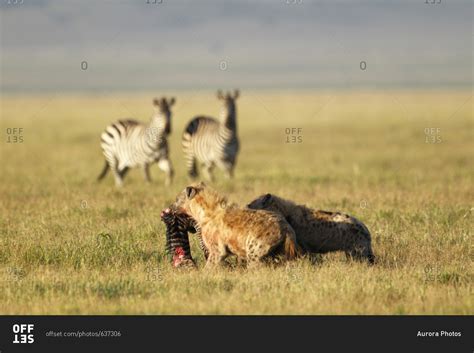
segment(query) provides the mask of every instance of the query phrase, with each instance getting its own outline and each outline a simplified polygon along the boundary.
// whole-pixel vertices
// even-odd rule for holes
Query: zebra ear
[[[174,105],[176,100],[175,99],[173,96],[169,101],[168,99],[168,106],[170,106]]]
[[[220,100],[226,99],[225,98],[221,90],[218,90],[217,93],[217,98]]]
[[[240,94],[239,90],[237,89],[233,91],[235,92],[234,93],[233,98],[234,100],[238,98]]]
[[[197,192],[196,188],[192,187],[186,187],[186,195],[189,200],[193,198],[195,197],[193,196],[195,196]]]
[[[158,99],[156,98],[153,99],[153,104],[155,107],[159,107],[160,103]]]

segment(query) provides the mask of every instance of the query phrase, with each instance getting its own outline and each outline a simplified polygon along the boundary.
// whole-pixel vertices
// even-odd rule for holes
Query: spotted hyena
[[[284,255],[288,259],[293,259],[297,257],[299,249],[296,240],[294,230],[282,216],[276,213],[263,210],[257,210],[243,209],[234,204],[229,204],[226,199],[204,184],[200,183],[185,188],[177,197],[175,207],[195,219],[200,229],[204,245],[208,249],[209,253],[206,264],[207,267],[223,263],[226,257],[232,254],[237,256],[238,260],[245,260],[249,266],[257,263],[268,257],[280,255]]]
[[[247,207],[251,209],[262,209],[277,212],[284,216],[285,218],[295,231],[298,242],[306,253],[325,253],[335,251],[344,251],[348,257],[359,259],[365,259],[370,263],[374,263],[374,256],[371,246],[371,236],[369,231],[363,223],[355,218],[345,214],[337,212],[330,212],[319,210],[314,210],[302,205],[298,205],[290,201],[271,194],[265,194],[252,201]]]

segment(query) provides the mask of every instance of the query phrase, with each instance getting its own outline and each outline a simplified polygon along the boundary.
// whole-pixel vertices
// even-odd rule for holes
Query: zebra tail
[[[182,141],[182,146],[183,150],[186,160],[187,170],[188,174],[191,179],[196,179],[198,176],[197,164],[196,159],[193,154],[190,146],[191,146],[192,135],[190,133],[186,132],[183,134]]]
[[[110,168],[108,163],[109,162],[105,161],[105,164],[103,169],[100,175],[98,176],[97,181],[99,182],[105,177],[107,173]]]

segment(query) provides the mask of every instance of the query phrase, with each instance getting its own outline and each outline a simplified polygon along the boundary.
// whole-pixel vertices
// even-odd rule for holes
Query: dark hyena
[[[374,263],[375,258],[371,246],[371,236],[369,231],[363,223],[355,218],[345,214],[337,212],[330,212],[319,210],[314,210],[302,205],[298,205],[293,202],[271,194],[264,194],[253,201],[247,206],[251,209],[261,209],[273,211],[282,214],[295,231],[298,243],[302,246],[303,250],[309,253],[325,253],[333,251],[344,251],[348,257],[359,259],[365,259],[370,263]]]

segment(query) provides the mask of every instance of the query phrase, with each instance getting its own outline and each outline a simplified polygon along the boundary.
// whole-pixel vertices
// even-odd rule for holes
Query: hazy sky
[[[123,90],[236,87],[247,88],[328,88],[426,86],[471,86],[473,75],[473,1],[441,0],[441,4],[426,4],[424,0],[400,1],[337,1],[297,0],[233,1],[147,0],[125,0],[119,1],[67,0],[1,0],[1,88],[5,91],[20,91],[53,90],[81,91],[106,89]]]

